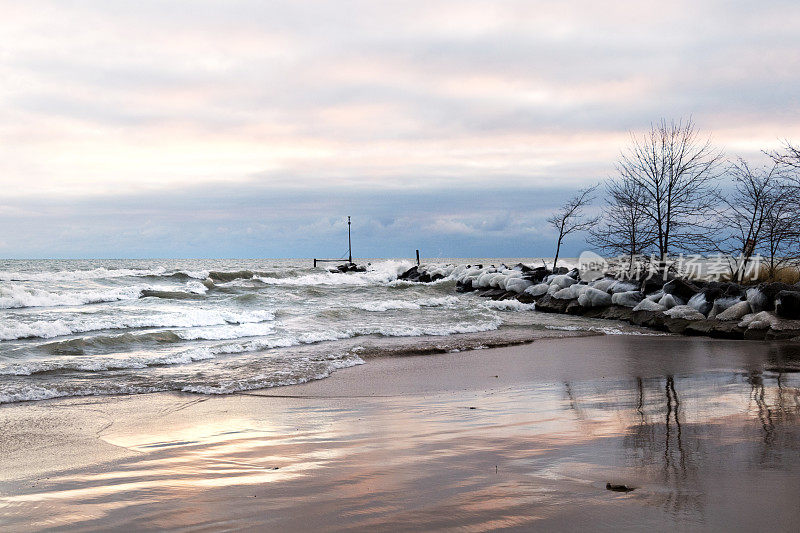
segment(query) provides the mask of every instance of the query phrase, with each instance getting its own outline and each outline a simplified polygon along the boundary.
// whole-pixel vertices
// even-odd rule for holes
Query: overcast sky
[[[552,256],[552,235],[543,222],[548,212],[577,188],[613,174],[615,161],[630,132],[647,129],[652,120],[689,117],[728,154],[757,159],[761,150],[777,147],[782,139],[800,140],[800,3],[796,1],[475,2],[271,1],[0,1],[0,257],[293,257],[339,255],[346,246],[345,215],[354,215],[355,253],[360,256],[410,256],[417,247],[427,256]],[[567,254],[583,249],[580,237],[568,243]]]

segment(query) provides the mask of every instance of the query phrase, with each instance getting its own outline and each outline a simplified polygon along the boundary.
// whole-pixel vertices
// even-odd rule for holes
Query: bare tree
[[[649,132],[641,136],[631,134],[631,146],[622,154],[617,166],[620,182],[628,182],[642,193],[641,208],[655,237],[654,244],[664,267],[670,253],[676,250],[693,251],[704,251],[712,248],[713,238],[709,233],[707,225],[708,215],[714,206],[716,187],[715,181],[720,175],[722,154],[711,146],[710,139],[701,139],[692,120],[665,122],[652,125]]]
[[[782,225],[772,218],[775,210],[785,203],[785,185],[779,164],[774,162],[770,167],[753,168],[744,159],[740,158],[730,165],[728,172],[733,182],[733,192],[729,195],[719,195],[719,203],[722,207],[719,217],[725,235],[718,241],[717,250],[733,258],[731,265],[731,274],[734,279],[741,279],[747,270],[753,257],[764,245],[769,231],[773,232],[771,238],[778,238],[777,231]]]
[[[546,221],[558,232],[557,246],[555,256],[553,263],[553,270],[555,271],[562,243],[565,237],[572,233],[576,232],[585,231],[597,224],[599,217],[587,218],[584,213],[584,209],[590,204],[593,199],[592,193],[596,190],[597,186],[582,189]]]
[[[774,280],[778,270],[789,264],[796,264],[800,256],[799,246],[800,242],[800,212],[796,187],[784,184],[775,193],[772,205],[764,225],[763,243],[760,248],[767,260],[767,271],[770,280]]]
[[[796,169],[800,169],[800,146],[795,146],[788,140],[784,142],[784,147],[783,151],[769,152],[768,155],[777,163]]]
[[[621,256],[627,256],[629,267],[633,267],[635,257],[648,253],[651,249],[655,241],[655,235],[648,223],[648,218],[643,206],[645,199],[645,191],[637,182],[630,180],[615,181],[610,179],[606,184],[606,197],[601,224],[590,229],[590,242],[608,255]]]

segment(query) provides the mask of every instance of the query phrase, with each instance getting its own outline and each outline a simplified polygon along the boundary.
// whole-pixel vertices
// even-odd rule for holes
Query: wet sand
[[[0,406],[0,529],[122,530],[139,529],[225,530],[253,527],[287,530],[531,529],[796,531],[800,522],[800,387],[800,345],[671,337],[596,336],[580,338],[540,340],[528,345],[415,357],[381,357],[308,384],[222,396],[163,393],[132,396],[76,398]],[[636,487],[628,493],[606,491],[606,482]]]

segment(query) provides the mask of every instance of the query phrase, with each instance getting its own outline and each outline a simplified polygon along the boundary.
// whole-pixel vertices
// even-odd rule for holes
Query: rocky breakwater
[[[559,268],[554,272],[543,266],[533,267],[521,263],[511,267],[504,265],[446,265],[428,264],[413,267],[399,276],[401,280],[429,283],[447,279],[456,281],[457,292],[473,292],[479,296],[498,300],[515,299],[524,303],[534,303],[537,311],[626,321],[633,324],[671,333],[738,339],[800,339],[800,284],[766,283],[750,286],[724,282],[702,281],[673,278],[665,280],[651,277],[638,280],[618,279],[608,276],[590,281],[582,279],[578,269]]]

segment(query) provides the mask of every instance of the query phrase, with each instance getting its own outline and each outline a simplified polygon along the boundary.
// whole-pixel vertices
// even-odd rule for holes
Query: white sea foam
[[[69,319],[41,320],[25,322],[11,318],[0,323],[0,340],[11,340],[27,338],[50,338],[78,333],[109,329],[122,329],[156,327],[161,328],[185,328],[231,324],[240,324],[269,321],[274,319],[274,312],[267,310],[236,312],[221,310],[188,309],[183,312],[174,312],[131,316],[119,314],[97,316],[89,315]]]
[[[506,311],[529,311],[534,309],[535,305],[531,303],[526,304],[514,299],[510,300],[490,301],[484,302],[484,306],[491,309]]]
[[[16,284],[0,287],[0,308],[4,309],[34,307],[70,306],[135,299],[139,297],[142,288],[137,286],[111,289],[103,291],[52,292]]]
[[[437,307],[457,305],[459,300],[454,296],[446,297],[434,297],[410,301],[397,299],[373,301],[359,303],[354,306],[359,309],[372,312],[383,312],[389,310],[416,310],[425,307]]]

